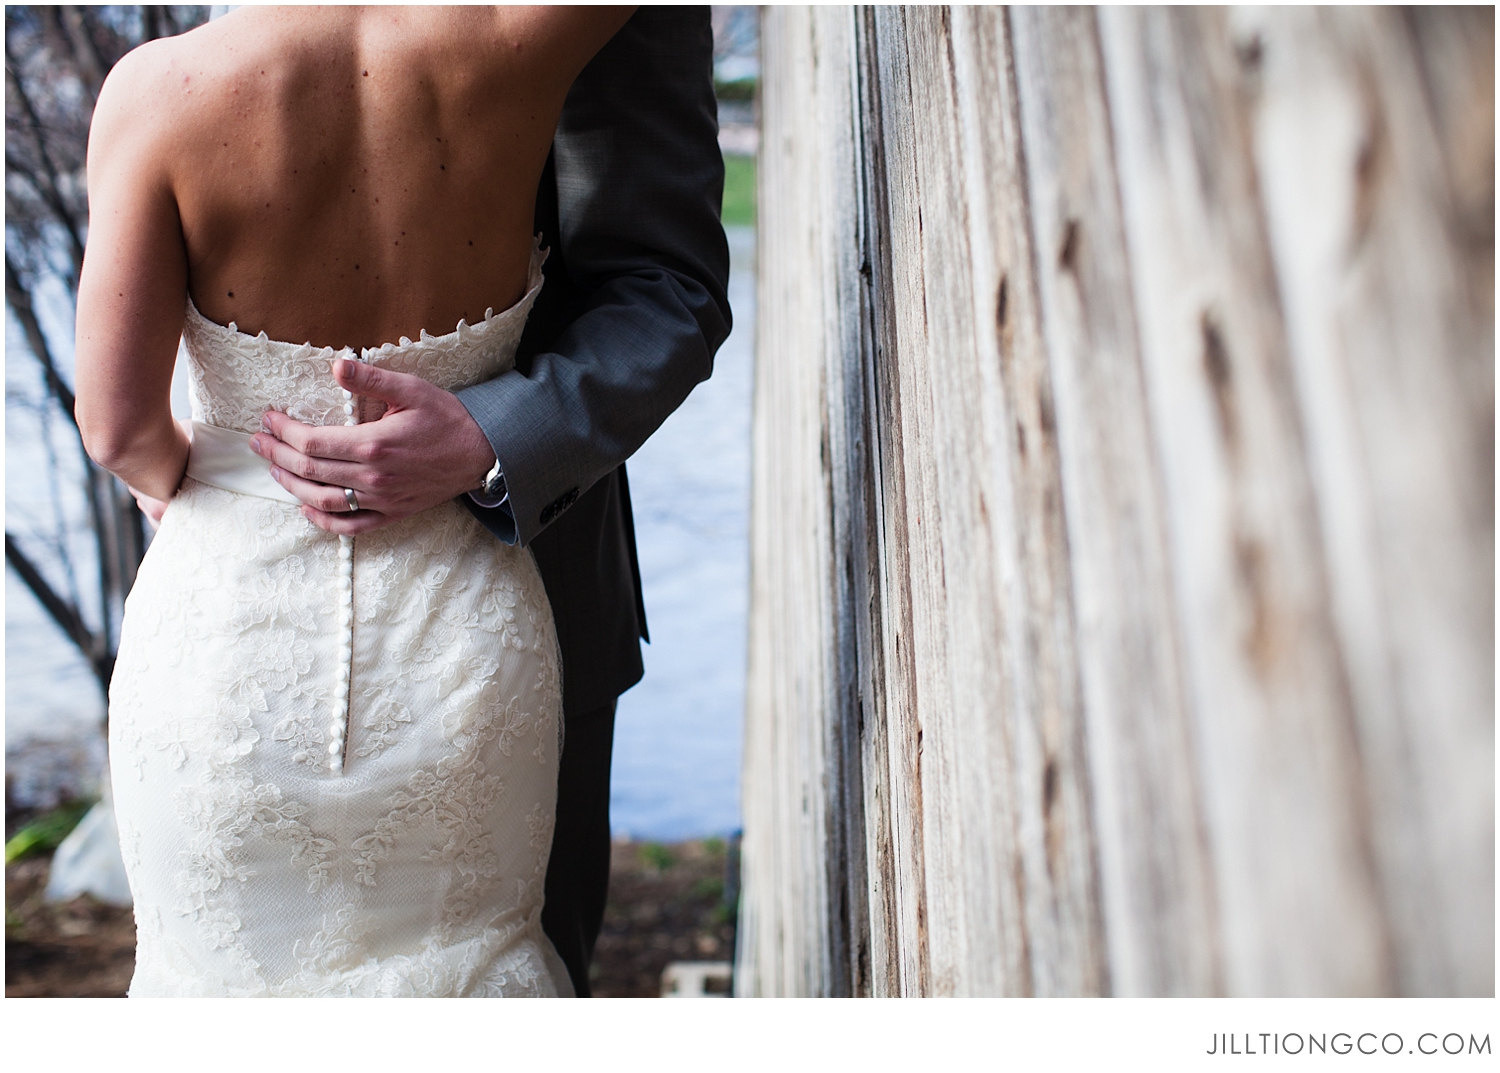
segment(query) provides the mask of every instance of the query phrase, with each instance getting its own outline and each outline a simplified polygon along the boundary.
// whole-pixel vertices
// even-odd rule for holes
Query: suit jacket
[[[604,706],[642,677],[640,641],[647,633],[624,462],[711,371],[713,356],[729,332],[727,244],[720,220],[723,178],[712,77],[712,36],[708,8],[642,7],[583,70],[567,97],[538,194],[535,224],[550,252],[544,270],[546,281],[528,321],[513,371],[458,394],[489,440],[507,481],[508,503],[490,510],[462,500],[498,538],[532,548],[552,605],[562,651],[565,713],[574,714]]]

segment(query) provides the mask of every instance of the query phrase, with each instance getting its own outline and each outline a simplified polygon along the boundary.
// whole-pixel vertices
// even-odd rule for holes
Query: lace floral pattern
[[[540,927],[543,878],[550,846],[560,740],[559,664],[549,605],[530,553],[498,543],[462,507],[447,503],[353,542],[353,625],[341,617],[339,544],[288,505],[187,481],[170,505],[129,598],[111,697],[110,732],[115,802],[137,915],[138,959],[133,995],[548,995],[568,985]],[[343,419],[342,398],[328,371],[335,352],[252,337],[206,321],[190,308],[186,332],[199,420],[251,432],[268,406],[319,424]],[[508,368],[536,286],[518,307],[448,334],[367,351],[367,359],[453,388]],[[350,677],[343,767],[328,762],[342,675]]]
[[[494,377],[510,368],[531,306],[541,288],[544,252],[534,248],[525,296],[502,314],[487,308],[484,320],[471,326],[461,320],[454,331],[435,337],[423,330],[416,341],[403,337],[399,343],[364,349],[321,347],[270,340],[264,332],[254,336],[239,331],[235,321],[226,326],[210,321],[188,299],[183,336],[189,358],[188,368],[196,418],[209,424],[246,433],[258,432],[263,411],[273,408],[311,425],[344,424],[344,398],[332,375],[332,363],[341,358],[361,359],[374,366],[419,376],[451,392]],[[363,419],[373,420],[384,410],[371,402],[363,412]]]

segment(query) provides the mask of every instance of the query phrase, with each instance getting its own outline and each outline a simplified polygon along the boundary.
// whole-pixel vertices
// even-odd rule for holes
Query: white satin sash
[[[192,420],[193,434],[186,475],[198,482],[234,492],[261,497],[297,505],[301,502],[270,475],[270,463],[253,452],[249,445],[251,435]]]

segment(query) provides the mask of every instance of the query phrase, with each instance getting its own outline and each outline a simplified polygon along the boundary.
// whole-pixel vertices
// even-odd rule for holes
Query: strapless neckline
[[[445,348],[477,341],[518,316],[524,319],[543,283],[542,267],[550,251],[541,248],[539,235],[534,238],[525,293],[514,303],[497,314],[492,306],[486,308],[483,319],[472,324],[461,318],[453,330],[441,335],[431,334],[426,328],[420,329],[417,340],[404,335],[395,343],[387,342],[374,347],[326,346],[271,339],[265,331],[253,334],[241,331],[233,319],[225,326],[205,316],[197,307],[189,292],[187,296],[187,316],[197,330],[242,345],[248,341],[273,354],[282,351],[300,356],[310,353],[344,354],[358,353],[368,360],[373,356],[429,345]]]
[[[277,409],[309,425],[344,424],[346,399],[332,374],[332,364],[339,359],[359,360],[377,368],[421,377],[443,390],[455,392],[505,373],[511,367],[531,307],[542,288],[544,252],[534,243],[525,296],[501,313],[488,308],[483,319],[471,324],[464,320],[442,336],[421,329],[416,340],[403,336],[399,342],[361,348],[324,346],[271,339],[264,330],[254,335],[241,331],[235,321],[223,326],[207,318],[187,295],[183,336],[192,390],[194,418],[210,425],[251,434],[259,429],[263,412]],[[374,420],[379,414],[369,409],[361,419]]]

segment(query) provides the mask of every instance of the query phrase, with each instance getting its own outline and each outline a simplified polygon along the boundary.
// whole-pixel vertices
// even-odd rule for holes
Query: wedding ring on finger
[[[344,488],[343,491],[348,507],[348,512],[357,512],[360,508],[356,494],[352,488]]]

